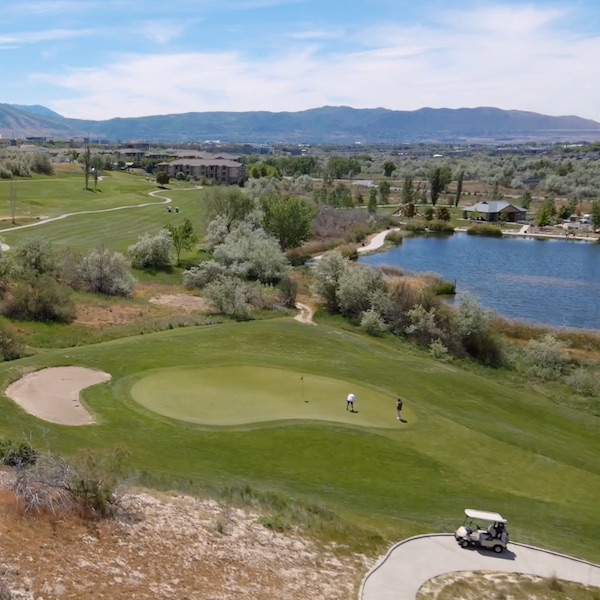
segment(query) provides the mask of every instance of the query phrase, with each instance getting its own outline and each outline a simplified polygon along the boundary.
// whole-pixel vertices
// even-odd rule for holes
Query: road
[[[496,554],[491,551],[460,548],[451,534],[435,534],[408,539],[394,546],[382,560],[367,574],[360,589],[359,600],[414,600],[420,587],[431,578],[450,572],[483,570],[501,572],[515,572],[562,579],[600,587],[600,566],[555,553],[515,543],[509,544],[508,550],[501,554]]]

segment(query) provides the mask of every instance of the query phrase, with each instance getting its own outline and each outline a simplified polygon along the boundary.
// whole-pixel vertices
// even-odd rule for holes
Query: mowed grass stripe
[[[125,252],[128,246],[137,241],[138,236],[144,233],[155,234],[168,223],[179,225],[188,217],[198,231],[204,231],[208,217],[205,205],[202,203],[200,190],[191,190],[178,194],[177,200],[180,213],[167,213],[165,204],[159,204],[163,199],[144,195],[144,202],[156,202],[156,205],[123,209],[116,211],[92,214],[74,215],[58,221],[43,223],[35,227],[0,234],[9,246],[16,246],[34,237],[42,237],[59,247],[66,247],[83,250],[102,244],[108,248]],[[169,197],[169,191],[160,192]],[[170,206],[175,206],[174,201]]]

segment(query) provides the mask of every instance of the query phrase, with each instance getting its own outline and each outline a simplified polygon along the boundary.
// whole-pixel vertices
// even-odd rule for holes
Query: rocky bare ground
[[[53,516],[35,517],[23,514],[16,505],[10,486],[10,475],[0,473],[0,575],[0,579],[16,600],[78,599],[143,600],[170,598],[180,600],[220,600],[236,598],[291,600],[330,600],[355,598],[358,587],[371,562],[365,556],[342,554],[336,547],[322,547],[293,529],[283,533],[272,531],[260,523],[260,514],[226,507],[214,501],[143,491],[126,495],[123,500],[130,518],[96,523],[85,522],[71,516]]]

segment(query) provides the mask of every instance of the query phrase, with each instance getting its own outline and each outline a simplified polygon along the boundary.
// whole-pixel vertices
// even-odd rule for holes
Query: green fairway
[[[287,318],[179,329],[80,347],[47,351],[28,358],[0,364],[2,390],[25,370],[70,364],[94,367],[112,374],[112,382],[83,391],[83,402],[99,419],[95,426],[72,428],[45,423],[26,414],[8,399],[0,397],[0,434],[16,439],[30,431],[35,444],[69,454],[126,444],[131,453],[130,466],[154,483],[199,490],[235,482],[325,506],[346,521],[382,535],[389,541],[418,533],[455,530],[466,507],[498,511],[510,520],[512,538],[599,561],[600,419],[556,404],[517,381],[513,383],[420,356],[385,342],[328,326],[308,327]],[[399,393],[405,400],[408,425],[395,421],[394,397]],[[356,393],[358,414],[345,413],[345,398],[349,391]],[[211,397],[228,406],[208,406]],[[344,543],[361,543],[358,535]],[[144,397],[155,404],[143,407]],[[299,384],[303,375],[305,399]]]
[[[71,199],[50,197],[36,204],[35,213],[50,217],[67,213],[88,212],[26,228],[13,230],[9,222],[0,223],[1,237],[11,246],[16,246],[34,237],[42,237],[52,242],[56,247],[83,250],[100,245],[123,252],[144,233],[155,234],[168,223],[178,226],[188,217],[198,232],[204,231],[208,218],[207,212],[201,200],[203,191],[192,187],[159,190],[143,177],[121,173],[113,173],[111,177],[119,184],[108,188],[101,193],[85,192],[77,187],[79,183],[72,183]],[[31,183],[32,189],[40,190],[34,186],[47,185],[60,191],[66,184],[64,180],[44,180]],[[180,209],[178,213],[166,211],[165,198],[172,199],[171,207]],[[8,194],[8,187],[0,185],[0,202],[3,193]],[[107,210],[126,206],[134,206],[117,210]],[[155,190],[155,196],[149,196]]]
[[[395,398],[355,383],[315,375],[277,369],[256,367],[231,366],[218,368],[163,369],[144,376],[131,387],[131,396],[145,408],[171,418],[201,424],[216,426],[227,426],[281,420],[319,420],[374,427],[399,426],[395,418]],[[346,397],[351,390],[357,396],[354,413],[346,410]]]

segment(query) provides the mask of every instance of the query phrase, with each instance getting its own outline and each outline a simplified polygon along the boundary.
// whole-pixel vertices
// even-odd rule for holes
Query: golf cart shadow
[[[516,560],[516,554],[509,549],[505,549],[500,553],[495,552],[491,549],[480,547],[471,547],[472,550],[477,552],[483,556],[488,556],[499,559],[510,560]]]

